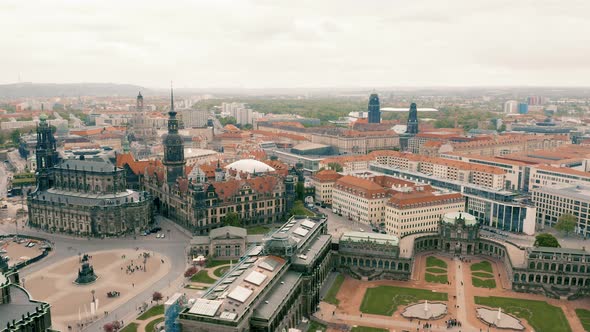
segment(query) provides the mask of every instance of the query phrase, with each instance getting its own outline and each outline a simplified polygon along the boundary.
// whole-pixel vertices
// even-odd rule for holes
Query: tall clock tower
[[[53,178],[52,174],[54,166],[58,163],[59,159],[56,147],[56,142],[52,130],[47,121],[47,116],[43,113],[40,117],[40,122],[37,128],[36,163],[37,161],[37,190],[47,190],[53,186]]]
[[[178,128],[179,122],[176,118],[177,113],[174,108],[174,102],[173,91],[171,88],[171,108],[170,106],[168,125],[168,132],[163,139],[164,151],[164,158],[163,163],[166,168],[166,178],[168,183],[172,183],[176,182],[176,179],[184,176],[185,163],[184,156],[184,149],[182,137],[178,133]]]

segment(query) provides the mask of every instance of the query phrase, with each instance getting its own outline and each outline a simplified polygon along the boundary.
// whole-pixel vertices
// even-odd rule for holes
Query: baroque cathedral
[[[87,158],[83,155],[76,159],[60,160],[57,150],[57,144],[46,116],[42,115],[37,130],[36,156],[37,160],[37,187],[27,198],[29,225],[47,231],[58,232],[88,236],[110,236],[126,234],[135,234],[148,228],[153,221],[152,198],[147,192],[131,190],[127,187],[125,170],[115,166],[109,159],[95,158]]]

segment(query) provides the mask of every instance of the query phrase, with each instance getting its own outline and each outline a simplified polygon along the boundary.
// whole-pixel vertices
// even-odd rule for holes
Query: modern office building
[[[526,103],[519,103],[518,106],[518,113],[521,114],[528,114],[528,106],[530,106]]]
[[[381,118],[380,103],[379,98],[377,94],[371,94],[369,98],[368,109],[368,123],[381,123]]]

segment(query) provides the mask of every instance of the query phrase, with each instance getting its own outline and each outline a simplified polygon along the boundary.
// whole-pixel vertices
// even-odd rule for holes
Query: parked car
[[[151,229],[150,233],[156,233],[161,231],[163,229],[160,227],[155,227]]]
[[[382,234],[386,234],[388,233],[384,230],[381,230],[380,233]]]

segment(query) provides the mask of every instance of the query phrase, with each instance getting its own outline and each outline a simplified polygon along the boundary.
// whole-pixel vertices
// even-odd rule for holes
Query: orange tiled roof
[[[313,175],[312,176],[313,179],[320,182],[334,182],[343,176],[333,170],[327,169],[326,170],[322,170],[318,172]]]
[[[533,167],[540,169],[553,172],[566,174],[579,176],[586,177],[590,177],[590,172],[586,172],[573,169],[565,167],[556,167],[548,165],[537,165]]]
[[[436,195],[431,192],[427,191],[414,191],[410,192],[398,192],[392,195],[388,202],[396,207],[401,208],[408,207],[415,204],[432,203],[438,202],[442,203],[446,201],[459,200],[463,197],[461,193],[452,193],[448,194]]]
[[[367,197],[374,194],[386,194],[386,190],[379,185],[374,182],[369,180],[347,175],[342,177],[335,182],[335,187],[346,191],[350,190],[354,193],[363,194]]]

